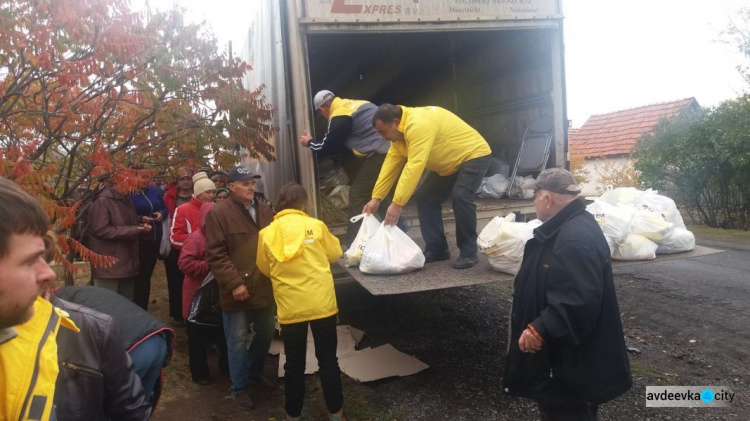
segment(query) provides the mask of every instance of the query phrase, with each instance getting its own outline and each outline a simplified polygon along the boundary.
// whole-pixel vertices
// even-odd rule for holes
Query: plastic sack
[[[605,193],[598,198],[600,200],[614,206],[635,206],[636,201],[644,192],[633,187],[619,187]]]
[[[484,178],[477,192],[479,197],[499,199],[506,193],[510,183],[506,176],[499,174],[492,175],[494,176]]]
[[[371,274],[399,274],[409,272],[423,268],[425,262],[425,258],[419,246],[406,234],[396,226],[387,226],[382,223],[373,236],[366,243],[359,267],[361,272]]]
[[[672,229],[673,225],[665,220],[661,213],[653,212],[644,210],[640,210],[633,213],[631,220],[630,232],[634,234],[643,236],[655,242],[660,242],[665,235]]]
[[[351,223],[355,223],[360,220],[363,220],[356,236],[349,248],[344,254],[344,264],[348,267],[358,266],[362,257],[365,246],[369,239],[373,236],[380,226],[381,224],[373,214],[363,214],[354,216],[350,220]]]
[[[487,256],[492,268],[497,271],[514,275],[518,272],[523,258],[523,254],[526,242],[533,237],[533,230],[543,223],[537,219],[527,223],[515,222],[515,214],[511,213],[504,217],[495,217],[481,232],[477,240],[477,244],[480,251]]]
[[[617,246],[612,256],[613,259],[618,260],[652,260],[656,257],[655,253],[658,245],[644,236],[630,233],[625,242]]]
[[[332,203],[339,209],[345,209],[349,207],[349,202],[350,186],[346,185],[337,185],[328,195]]]
[[[516,176],[510,189],[509,197],[528,199],[532,199],[534,196],[534,190],[532,189],[524,188],[524,183],[528,184],[528,182],[534,180],[534,176],[528,175],[530,176],[520,177]]]
[[[596,199],[593,203],[587,206],[586,210],[593,215],[603,232],[610,249],[610,254],[612,254],[617,246],[626,240],[630,230],[631,217],[634,212],[632,209],[613,206],[602,200]]]
[[[160,241],[160,245],[159,254],[163,259],[167,259],[171,251],[171,243],[169,238],[169,234],[171,230],[171,219],[167,216],[161,221],[162,227],[162,237]]]
[[[656,251],[657,254],[665,254],[683,252],[693,250],[695,247],[695,238],[694,234],[685,228],[676,227],[666,234],[660,242]]]
[[[200,286],[196,291],[188,313],[188,321],[192,323],[207,326],[220,326],[220,322],[222,317],[222,313],[219,302],[219,293],[218,284],[213,274],[209,273],[204,279]]]
[[[667,222],[672,223],[675,227],[686,228],[682,217],[674,201],[670,198],[659,194],[655,190],[648,189],[634,200],[634,204],[643,210],[648,210],[662,214]]]

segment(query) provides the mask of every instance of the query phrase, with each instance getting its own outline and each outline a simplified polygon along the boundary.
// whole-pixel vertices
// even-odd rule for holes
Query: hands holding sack
[[[424,268],[425,258],[421,249],[411,238],[395,225],[386,225],[380,222],[371,214],[361,214],[352,218],[351,223],[363,219],[362,224],[353,243],[344,255],[344,260],[347,267],[359,265],[360,270],[364,273],[373,274],[400,274]]]

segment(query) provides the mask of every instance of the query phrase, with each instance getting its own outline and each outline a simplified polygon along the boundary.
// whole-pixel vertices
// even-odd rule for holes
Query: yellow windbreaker
[[[40,297],[34,302],[34,316],[27,322],[15,328],[19,335],[0,345],[0,420],[49,420],[52,411],[56,381],[59,369],[58,365],[56,336],[61,325],[78,332],[79,330],[64,311],[56,308],[49,302]]]
[[[289,324],[325,318],[336,314],[338,311],[332,276],[329,263],[333,263],[343,254],[337,238],[331,234],[325,224],[301,211],[292,209],[287,209],[278,213],[271,224],[260,231],[256,263],[259,270],[271,279],[274,297],[278,308],[278,319],[280,324]]]
[[[492,154],[491,150],[485,139],[474,129],[453,113],[440,107],[430,106],[416,108],[399,106],[403,112],[398,129],[405,137],[405,142],[392,142],[372,194],[372,198],[382,200],[391,189],[403,167],[394,195],[393,202],[402,206],[406,204],[416,189],[419,180],[425,169],[433,171],[442,176],[448,176],[458,171],[460,165],[470,160]]]

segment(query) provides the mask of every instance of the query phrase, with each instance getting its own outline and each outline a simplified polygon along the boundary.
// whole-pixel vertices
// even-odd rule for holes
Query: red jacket
[[[182,308],[183,318],[187,319],[189,310],[195,293],[210,270],[205,255],[206,246],[205,233],[205,226],[206,216],[215,203],[212,202],[202,203],[200,210],[199,223],[199,227],[189,235],[182,249],[178,263],[179,268],[185,275],[183,283],[182,298]]]
[[[178,193],[179,189],[176,181],[168,184],[165,188],[165,194],[163,195],[163,199],[169,213],[169,217],[172,218],[174,215]]]
[[[203,202],[193,196],[190,203],[186,203],[177,207],[173,215],[170,233],[170,241],[174,249],[181,250],[189,234],[194,231],[198,230],[200,218],[200,208]]]

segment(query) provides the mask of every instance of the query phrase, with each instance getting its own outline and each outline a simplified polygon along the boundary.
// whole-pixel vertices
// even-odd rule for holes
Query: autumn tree
[[[66,236],[80,212],[74,193],[83,184],[109,174],[135,181],[129,168],[137,164],[162,174],[184,163],[197,165],[208,161],[227,168],[246,157],[273,160],[273,148],[266,140],[272,136],[272,106],[264,100],[263,86],[248,91],[242,84],[243,77],[250,69],[248,64],[219,52],[216,40],[199,25],[186,24],[182,11],[176,8],[167,12],[144,16],[130,10],[126,0],[0,0],[0,175],[11,178],[40,200],[54,222],[63,253],[75,250],[99,264],[99,256],[89,256],[77,240]],[[69,263],[58,256],[57,260],[70,269]]]

